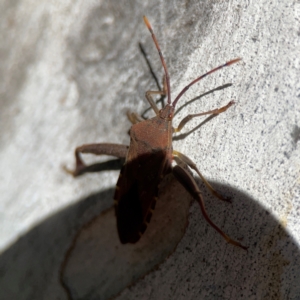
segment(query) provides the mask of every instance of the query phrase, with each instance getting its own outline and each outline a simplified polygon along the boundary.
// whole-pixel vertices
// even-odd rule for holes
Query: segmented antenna
[[[222,65],[217,67],[202,75],[194,80],[189,84],[183,88],[183,89],[178,95],[175,99],[172,104],[173,107],[175,107],[177,102],[180,98],[191,86],[199,81],[208,75],[214,72],[223,68],[224,67],[230,66],[230,65],[235,63],[241,60],[241,58],[237,58],[230,61],[229,61]]]
[[[165,73],[166,82],[167,86],[167,100],[168,104],[171,104],[170,89],[170,82],[169,75],[165,61],[160,48],[157,40],[150,23],[146,16],[143,17],[143,18],[146,25],[152,36],[152,38],[155,44],[157,49],[163,66]]]
[[[154,42],[158,51],[163,67],[164,68],[167,87],[167,100],[168,104],[171,104],[170,85],[170,80],[169,75],[165,61],[160,48],[157,40],[150,23],[146,16],[143,17],[145,23],[151,34]],[[223,68],[231,65],[241,60],[241,58],[237,58],[227,62],[226,63],[215,68],[197,78],[191,82],[191,83],[184,87],[182,91],[180,92],[172,103],[172,106],[175,107],[178,101],[185,92],[193,85],[208,75],[219,70]]]

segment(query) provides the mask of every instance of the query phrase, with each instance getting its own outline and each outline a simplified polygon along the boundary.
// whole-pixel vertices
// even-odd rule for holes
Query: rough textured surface
[[[5,0],[0,3],[0,77],[0,183],[0,240],[2,252],[0,259],[0,299],[67,299],[58,281],[58,272],[65,253],[78,228],[98,213],[110,207],[117,172],[87,175],[75,180],[62,171],[61,165],[74,163],[73,150],[76,146],[89,142],[129,143],[127,132],[130,125],[126,117],[126,111],[131,110],[142,113],[148,106],[144,98],[144,91],[157,88],[137,44],[142,43],[159,78],[163,75],[160,62],[149,33],[143,23],[142,15],[147,15],[153,26],[169,68],[173,98],[188,83],[198,75],[233,58],[242,57],[243,61],[206,78],[187,93],[178,104],[178,108],[194,98],[192,103],[180,110],[175,119],[175,126],[184,115],[223,106],[233,99],[237,102],[234,107],[174,143],[175,148],[189,156],[204,174],[221,192],[234,196],[231,207],[204,193],[208,211],[212,219],[234,238],[243,238],[243,243],[249,246],[248,254],[229,245],[203,220],[197,203],[191,206],[187,232],[174,253],[157,269],[120,294],[118,299],[288,299],[299,297],[300,255],[299,251],[300,231],[300,171],[299,30],[299,3],[291,1],[278,2],[202,1],[50,1],[17,1]],[[187,133],[200,123],[203,119],[191,121],[182,132]],[[200,98],[204,93],[229,83],[234,84]]]
[[[70,255],[67,256],[61,273],[63,282],[66,287],[66,292],[81,299],[109,299],[119,293],[138,279],[153,270],[173,252],[185,233],[188,223],[188,219],[190,204],[192,199],[185,190],[171,174],[164,182],[166,186],[161,188],[159,199],[149,226],[141,239],[136,244],[121,244],[117,232],[114,207],[105,211],[90,221],[83,229],[78,231],[78,235],[70,249]]]

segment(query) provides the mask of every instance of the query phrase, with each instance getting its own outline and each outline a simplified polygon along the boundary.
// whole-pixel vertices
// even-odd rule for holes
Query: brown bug
[[[159,54],[164,71],[165,82],[163,91],[147,91],[145,96],[156,114],[154,118],[145,120],[133,113],[127,115],[132,124],[130,131],[130,145],[110,144],[87,144],[75,149],[76,166],[74,171],[66,170],[74,176],[78,176],[84,173],[98,170],[85,165],[80,156],[81,153],[89,153],[97,155],[104,154],[126,159],[119,176],[116,186],[114,201],[118,232],[121,243],[136,243],[144,233],[151,219],[157,200],[159,185],[164,176],[172,172],[176,178],[199,203],[203,215],[206,220],[216,231],[220,233],[227,242],[247,250],[247,248],[231,238],[212,222],[206,212],[203,199],[200,191],[192,175],[184,168],[179,165],[171,166],[174,158],[193,169],[200,177],[209,190],[217,197],[222,200],[226,200],[214,190],[201,174],[195,164],[185,155],[172,149],[172,134],[181,130],[189,120],[199,116],[208,115],[217,115],[227,110],[234,102],[229,102],[226,106],[203,113],[189,115],[182,120],[177,128],[171,127],[176,104],[183,94],[194,84],[215,71],[238,62],[240,58],[232,60],[214,69],[195,79],[180,92],[172,103],[171,99],[170,80],[166,64],[158,43],[148,19],[144,15],[144,21],[151,34]],[[159,110],[152,98],[152,94],[167,95],[167,106]]]

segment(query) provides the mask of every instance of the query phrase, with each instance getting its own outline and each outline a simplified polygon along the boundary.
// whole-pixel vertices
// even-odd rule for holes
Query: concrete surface
[[[156,268],[139,280],[135,277],[129,289],[114,277],[113,263],[108,273],[101,269],[98,274],[85,269],[84,280],[93,282],[92,289],[77,291],[68,280],[73,299],[104,299],[96,280],[101,275],[112,284],[119,299],[300,299],[300,253],[300,165],[299,36],[300,4],[295,1],[272,2],[268,1],[80,1],[19,1],[3,0],[0,5],[0,75],[0,183],[0,299],[67,299],[66,292],[59,283],[59,271],[67,250],[80,227],[112,206],[113,189],[118,176],[118,171],[91,174],[75,179],[63,172],[61,165],[74,165],[73,149],[78,145],[95,142],[129,143],[127,132],[130,124],[126,117],[127,110],[143,113],[148,106],[144,96],[146,90],[157,89],[138,44],[142,42],[158,78],[162,78],[162,67],[150,35],[142,20],[144,14],[148,16],[159,41],[169,69],[173,99],[187,83],[203,73],[233,58],[242,57],[243,61],[206,78],[189,90],[178,104],[179,111],[174,120],[175,127],[185,115],[209,110],[226,104],[233,98],[237,105],[193,131],[205,118],[191,121],[181,133],[192,132],[174,142],[174,148],[188,155],[217,190],[233,197],[233,204],[229,205],[211,197],[201,185],[209,215],[227,233],[249,247],[248,253],[227,244],[203,219],[197,203],[193,203],[189,211],[189,226],[175,251]],[[225,87],[202,97],[206,92]],[[192,103],[180,109],[186,103],[193,99]]]

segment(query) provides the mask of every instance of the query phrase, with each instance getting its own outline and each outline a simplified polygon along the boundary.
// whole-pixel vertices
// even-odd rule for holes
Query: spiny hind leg
[[[195,163],[189,158],[185,155],[179,152],[174,150],[173,152],[173,156],[177,157],[178,159],[186,164],[196,172],[199,176],[205,185],[208,189],[213,195],[221,200],[225,201],[230,202],[230,199],[224,197],[217,192],[210,184],[200,172],[197,167]]]
[[[241,248],[247,251],[247,247],[244,246],[240,243],[236,241],[231,238],[226,234],[216,225],[214,223],[209,217],[206,211],[203,199],[200,191],[194,179],[190,173],[186,170],[177,164],[173,169],[172,171],[175,177],[185,188],[193,197],[193,198],[197,200],[200,206],[200,208],[205,219],[227,242],[233,245]]]

